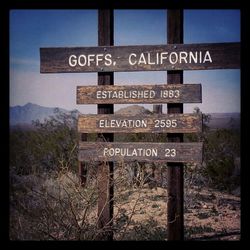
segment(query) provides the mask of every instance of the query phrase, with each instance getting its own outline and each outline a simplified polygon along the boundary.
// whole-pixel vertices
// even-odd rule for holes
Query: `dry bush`
[[[90,239],[95,236],[95,229],[94,217],[91,213],[92,207],[96,205],[97,193],[95,188],[84,189],[79,185],[79,181],[77,176],[71,172],[66,171],[49,174],[43,174],[38,176],[34,175],[24,176],[11,175],[10,212],[10,239],[27,240],[79,240]]]
[[[95,240],[100,239],[100,235],[111,228],[98,228],[98,222],[97,201],[98,197],[97,178],[97,169],[92,165],[88,175],[86,188],[80,185],[78,176],[65,168],[60,170],[49,173],[24,175],[23,176],[17,175],[13,170],[10,174],[10,229],[9,234],[11,240]],[[131,167],[124,164],[120,164],[115,167],[113,183],[115,191],[112,201],[114,204],[114,213],[111,230],[114,232],[114,239],[118,240],[135,239],[149,237],[150,233],[155,235],[155,229],[144,225],[148,223],[155,224],[153,218],[146,217],[139,223],[135,223],[134,218],[147,210],[147,205],[145,201],[150,198],[144,194],[149,189],[148,182],[149,172],[145,171],[145,166],[137,166],[140,170],[138,175],[130,182],[128,176],[128,171]],[[145,228],[141,231],[144,236],[138,234],[138,228]],[[126,210],[123,206],[126,205]],[[147,229],[147,234],[144,233]]]

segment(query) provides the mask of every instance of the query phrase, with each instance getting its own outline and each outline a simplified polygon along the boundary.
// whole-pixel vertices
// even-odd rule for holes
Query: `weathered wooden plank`
[[[92,142],[79,142],[79,151],[78,160],[81,161],[93,162],[96,161],[120,161],[129,162],[133,161],[148,162],[198,162],[198,163],[202,162],[202,158],[203,144],[201,143],[138,143],[98,142],[90,143]]]
[[[137,71],[149,71],[172,70],[197,70],[220,69],[240,68],[240,43],[207,43],[203,44],[178,44],[156,45],[119,46],[80,47],[40,48],[40,73],[84,72]]]
[[[77,104],[101,104],[108,103],[112,104],[143,103],[202,103],[202,88],[201,84],[173,84],[169,85],[141,85],[109,86],[77,86]]]
[[[138,115],[134,116],[128,115],[80,115],[78,119],[78,132],[83,133],[149,133],[194,133],[202,131],[202,116],[199,114],[153,114],[151,115]]]

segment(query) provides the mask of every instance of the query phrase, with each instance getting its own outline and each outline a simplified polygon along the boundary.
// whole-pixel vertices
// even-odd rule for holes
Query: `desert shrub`
[[[79,184],[78,176],[70,171],[64,172],[61,171],[48,174],[44,173],[39,175],[27,175],[19,176],[12,172],[11,177],[10,204],[10,225],[9,234],[11,240],[90,240],[97,236],[96,223],[96,216],[93,209],[96,205],[97,197],[97,190],[91,186],[87,189],[83,189]]]
[[[203,114],[203,131],[199,133],[195,134],[186,134],[184,137],[184,141],[189,142],[195,142],[199,141],[203,142],[204,147],[203,156],[203,164],[195,166],[187,164],[186,171],[185,173],[188,179],[194,181],[199,185],[199,180],[202,180],[202,182],[213,187],[229,191],[234,188],[240,184],[240,178],[233,176],[233,172],[235,167],[234,164],[235,159],[240,156],[240,131],[234,128],[210,130],[209,123],[211,116]],[[195,107],[194,113],[201,113],[200,109]],[[192,170],[195,168],[195,171]]]
[[[107,226],[100,228],[98,226],[98,218],[97,209],[98,193],[97,182],[89,182],[87,188],[80,185],[78,176],[70,171],[60,170],[56,170],[49,173],[44,172],[39,174],[17,175],[14,171],[10,171],[10,220],[9,235],[11,240],[97,240],[104,233],[111,229]],[[147,204],[144,204],[145,195],[144,180],[142,180],[139,186],[135,188],[123,188],[126,183],[125,170],[124,166],[119,166],[115,169],[114,178],[115,195],[113,199],[114,205],[114,222],[111,228],[117,235],[114,239],[123,240],[128,238],[145,239],[159,239],[163,236],[158,235],[158,227],[149,229],[148,225],[137,227],[139,223],[133,224],[133,217],[142,213],[146,213]],[[130,209],[123,208],[128,202],[129,199],[131,203]],[[136,235],[141,229],[144,230],[143,235]],[[131,227],[135,229],[136,232],[130,235]]]
[[[39,121],[34,122],[35,129],[27,131],[18,130],[10,132],[10,167],[15,170],[19,174],[28,174],[38,172],[48,171],[60,168],[69,168],[77,170],[77,133],[76,128],[77,112],[73,111],[67,114],[57,110],[54,117],[53,115],[43,123]]]
[[[234,188],[240,184],[240,178],[233,176],[233,172],[235,167],[234,163],[236,158],[240,156],[240,136],[239,131],[230,129],[219,129],[203,132],[201,136],[201,141],[203,141],[204,148],[203,155],[203,163],[199,165],[193,165],[187,164],[185,169],[187,178],[199,184],[200,180],[207,184],[217,188],[230,191],[233,187]],[[191,136],[186,136],[187,141],[196,141],[197,135],[195,139],[193,135]]]
[[[98,228],[97,203],[98,194],[97,183],[97,170],[93,167],[89,168],[87,187],[80,186],[78,177],[74,171],[77,167],[77,146],[78,137],[76,129],[76,113],[65,114],[59,112],[54,116],[42,123],[37,120],[34,124],[37,129],[30,131],[12,131],[10,137],[10,239],[21,240],[95,240],[102,231]],[[240,155],[240,143],[239,132],[232,130],[224,130],[210,131],[206,129],[202,134],[185,136],[185,141],[204,141],[204,164],[200,165],[186,164],[185,169],[185,199],[186,207],[189,207],[196,197],[191,193],[186,192],[190,186],[196,185],[202,187],[205,182],[224,189],[232,185],[233,180],[231,176],[233,168],[233,160]],[[117,240],[136,239],[145,239],[163,240],[167,237],[165,228],[157,227],[157,221],[149,220],[145,224],[133,223],[134,215],[145,212],[148,205],[143,203],[143,209],[137,210],[139,202],[144,202],[145,198],[138,195],[130,212],[125,214],[123,205],[127,203],[135,191],[143,195],[143,187],[152,177],[152,170],[150,165],[135,163],[132,167],[124,164],[115,164],[114,185],[115,189],[114,206],[117,211],[114,215],[114,223],[113,228],[117,235]],[[130,134],[128,135],[117,135],[118,141],[149,141],[164,142],[168,140],[165,134]],[[90,134],[88,139],[95,141],[97,134]],[[132,185],[128,180],[130,175],[137,185]],[[139,175],[131,174],[131,170],[138,170]],[[154,201],[162,198],[155,195]],[[153,204],[151,208],[156,208],[157,204]],[[167,169],[163,165],[163,170]]]
[[[204,169],[204,175],[207,176],[211,184],[219,188],[229,190],[240,184],[239,179],[235,179],[233,175],[234,165],[234,159],[240,156],[240,136],[238,130],[226,129],[218,129],[218,130],[208,133],[205,138],[205,142],[204,159],[206,166]]]

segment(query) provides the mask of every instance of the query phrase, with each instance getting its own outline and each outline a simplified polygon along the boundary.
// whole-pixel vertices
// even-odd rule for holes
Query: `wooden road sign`
[[[40,73],[46,73],[82,72],[102,72],[125,71],[131,71],[188,70],[202,70],[213,69],[240,68],[240,43],[209,43],[205,44],[178,44],[156,45],[122,46],[110,46],[88,47],[40,48],[40,56],[41,64]]]
[[[80,115],[78,118],[78,132],[83,133],[149,133],[194,133],[202,131],[202,115],[196,114],[153,114],[151,115],[138,115],[134,116],[128,115]]]
[[[140,143],[104,142],[79,142],[79,151],[78,160],[81,161],[91,162],[98,161],[120,161],[129,162],[133,161],[148,162],[187,162],[198,163],[202,162],[202,156],[203,144],[201,143]]]
[[[173,84],[169,85],[163,84],[165,85],[141,85],[109,86],[77,86],[77,104],[101,104],[108,103],[112,104],[143,103],[150,103],[148,104],[157,103],[202,103],[202,89],[201,84]]]

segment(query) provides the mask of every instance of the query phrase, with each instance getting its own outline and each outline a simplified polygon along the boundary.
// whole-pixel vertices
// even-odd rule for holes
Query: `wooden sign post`
[[[183,163],[179,162],[177,163],[168,163],[168,170],[167,174],[168,184],[168,201],[167,205],[168,231],[168,240],[184,240],[184,232],[183,197]],[[167,25],[168,29],[167,38],[169,44],[183,43],[183,10],[167,10]],[[167,71],[167,83],[170,85],[176,83],[183,84],[183,71]],[[168,104],[168,114],[179,113],[183,113],[183,104],[176,103],[174,104]],[[183,134],[168,134],[168,140],[171,142],[183,142]]]
[[[97,175],[98,187],[98,225],[101,230],[106,229],[99,237],[100,239],[107,240],[113,240],[113,233],[112,229],[113,221],[113,171],[114,165],[112,161],[107,162],[100,162],[98,169],[98,177]],[[114,41],[114,15],[113,10],[98,10],[98,46],[109,46],[113,45]],[[114,84],[114,74],[111,72],[104,72],[106,73],[98,72],[98,85],[105,86]],[[98,104],[98,109],[97,107],[98,114],[114,114],[114,108],[113,104]],[[114,134],[102,134],[101,136],[104,140],[108,142],[112,142],[114,138]]]
[[[183,133],[196,133],[202,131],[202,116],[195,114],[183,114],[183,103],[202,103],[201,84],[183,84],[183,70],[199,70],[240,68],[240,43],[190,44],[183,44],[183,10],[168,10],[167,17],[168,35],[167,39],[168,43],[164,45],[114,46],[114,18],[113,10],[98,10],[98,47],[56,48],[40,48],[40,57],[41,61],[40,68],[41,73],[98,72],[98,86],[77,86],[77,104],[97,104],[97,115],[80,115],[78,121],[78,130],[81,135],[79,146],[79,173],[82,184],[86,182],[87,169],[85,165],[86,162],[98,162],[98,226],[100,230],[98,239],[113,240],[113,183],[114,161],[130,162],[134,161],[145,162],[168,162],[168,209],[167,213],[168,223],[168,240],[183,240],[184,236],[183,211],[183,162],[202,163],[203,143],[183,143]],[[114,72],[125,71],[158,71],[160,70],[167,71],[167,84],[155,85],[136,85],[114,86]],[[168,114],[137,115],[137,116],[120,115],[114,114],[114,104],[125,104],[141,103],[158,104],[167,103]],[[168,133],[168,142],[164,143],[118,143],[114,142],[114,133]],[[98,142],[87,142],[87,133],[98,133]]]

